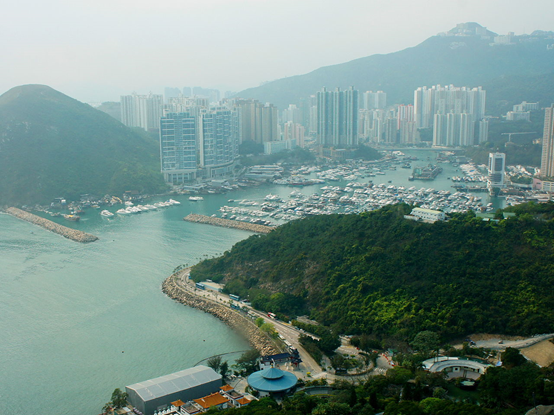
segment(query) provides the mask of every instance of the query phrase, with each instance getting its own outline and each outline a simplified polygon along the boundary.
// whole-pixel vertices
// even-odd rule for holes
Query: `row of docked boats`
[[[175,205],[180,205],[180,202],[172,199],[170,199],[164,202],[158,202],[151,204],[146,204],[144,205],[140,204],[135,206],[132,202],[129,201],[125,202],[126,207],[117,210],[115,214],[122,215],[129,215],[158,210],[158,209],[163,208],[169,207]],[[99,214],[103,217],[108,218],[114,217],[116,215],[108,210],[104,210]]]
[[[472,210],[489,212],[493,210],[492,205],[483,203],[481,197],[463,192],[451,192],[447,190],[436,190],[432,188],[421,188],[379,184],[375,186],[371,183],[349,183],[346,187],[334,186],[325,186],[321,188],[321,193],[306,194],[294,189],[286,200],[272,194],[266,195],[263,201],[247,200],[238,201],[238,206],[224,205],[219,210],[222,218],[251,222],[261,219],[272,225],[271,220],[284,222],[312,215],[321,215],[339,213],[358,213],[375,210],[385,206],[400,203],[406,203],[424,208],[443,211],[448,213],[461,212]]]

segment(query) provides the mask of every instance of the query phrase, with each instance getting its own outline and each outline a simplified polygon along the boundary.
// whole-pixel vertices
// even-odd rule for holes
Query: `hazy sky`
[[[517,34],[530,33],[534,30],[554,30],[554,4],[551,0],[384,0],[56,0],[19,0],[6,2],[0,7],[3,22],[0,26],[1,63],[0,68],[0,94],[15,86],[33,83],[45,84],[84,102],[118,101],[121,94],[140,93],[163,93],[164,86],[202,86],[236,91],[258,85],[263,82],[309,72],[323,66],[340,63],[377,53],[388,53],[414,46],[432,35],[451,29],[458,23],[474,21],[501,35],[513,30]]]

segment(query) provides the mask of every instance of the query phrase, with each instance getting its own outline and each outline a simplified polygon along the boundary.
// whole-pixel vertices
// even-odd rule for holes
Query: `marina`
[[[0,257],[0,278],[4,288],[0,296],[0,324],[5,335],[0,340],[0,357],[5,377],[13,380],[1,391],[5,399],[0,405],[0,413],[23,413],[29,406],[40,407],[45,415],[65,413],[58,408],[70,408],[77,399],[83,413],[98,413],[114,388],[184,369],[209,356],[247,348],[247,343],[241,336],[212,316],[174,302],[160,291],[161,283],[181,264],[193,265],[209,257],[218,256],[253,233],[242,229],[217,226],[202,226],[182,219],[191,213],[207,217],[212,222],[216,217],[238,223],[232,216],[244,217],[247,222],[262,220],[276,225],[322,211],[329,213],[348,213],[401,201],[460,209],[474,208],[492,210],[529,200],[524,196],[492,197],[486,193],[470,191],[460,192],[453,188],[453,176],[467,177],[460,165],[441,163],[443,172],[434,180],[418,186],[408,180],[412,170],[401,167],[405,160],[398,162],[298,167],[296,175],[326,182],[301,186],[267,183],[231,186],[215,192],[178,194],[170,196],[176,203],[168,205],[169,196],[133,197],[128,207],[123,200],[112,197],[95,206],[82,206],[81,221],[72,222],[44,211],[37,211],[35,216],[43,216],[54,223],[100,237],[94,244],[76,244],[47,232],[36,231],[33,225],[0,213],[0,246],[6,254]],[[419,159],[409,161],[412,167],[428,164],[436,159],[436,151],[418,150],[406,154]],[[140,206],[157,206],[138,213],[118,214],[116,210]],[[112,217],[101,216],[101,210],[117,213]],[[203,201],[188,200],[193,195],[202,194]],[[475,179],[470,186],[485,185]],[[83,387],[91,392],[85,396],[81,393]]]

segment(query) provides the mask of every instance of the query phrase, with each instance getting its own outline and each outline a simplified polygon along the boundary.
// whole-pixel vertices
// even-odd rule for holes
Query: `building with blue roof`
[[[255,372],[249,376],[247,380],[249,385],[251,388],[260,392],[262,396],[274,393],[289,393],[296,385],[298,380],[294,374],[275,368],[269,368],[271,369],[262,370]]]

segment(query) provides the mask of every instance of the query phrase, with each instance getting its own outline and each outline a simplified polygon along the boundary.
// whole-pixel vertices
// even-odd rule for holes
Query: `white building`
[[[238,154],[239,136],[239,116],[237,111],[214,107],[210,109],[200,109],[196,111],[176,113],[166,113],[160,120],[160,147],[161,169],[166,182],[176,185],[193,181],[199,178],[206,179],[218,179],[232,175]]]
[[[129,127],[140,127],[146,131],[151,130],[158,130],[160,117],[162,116],[163,102],[163,96],[154,94],[144,95],[138,95],[135,92],[131,95],[121,96],[121,120],[123,124]]]
[[[473,379],[477,379],[486,372],[487,368],[491,366],[490,364],[484,364],[473,360],[465,359],[461,359],[457,357],[448,357],[441,356],[434,358],[423,361],[423,368],[427,371],[434,373],[439,372],[444,372],[449,378],[462,377]]]
[[[489,153],[488,171],[489,173],[489,187],[494,188],[500,188],[504,187],[505,183],[505,159],[506,155],[503,153]]]
[[[433,223],[437,221],[442,221],[446,220],[446,216],[444,212],[440,211],[422,208],[414,208],[410,215],[405,216],[406,219],[419,220],[427,222],[431,222]]]

